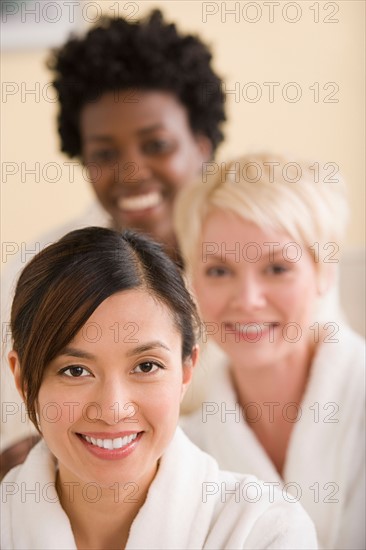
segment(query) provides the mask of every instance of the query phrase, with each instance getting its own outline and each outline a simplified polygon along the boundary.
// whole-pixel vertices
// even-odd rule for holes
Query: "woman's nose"
[[[88,420],[92,422],[99,420],[104,422],[110,425],[114,425],[120,422],[137,423],[136,417],[138,410],[138,404],[134,402],[132,393],[128,389],[127,383],[118,380],[105,382],[102,386],[98,387],[94,400],[89,403],[84,412]]]
[[[261,280],[254,274],[248,274],[240,278],[233,286],[232,302],[236,307],[241,309],[244,313],[254,311],[260,309],[265,306],[267,302],[265,286]]]
[[[117,183],[132,187],[137,185],[149,180],[152,176],[152,172],[149,161],[142,153],[135,149],[130,149],[124,153],[123,157],[117,165],[118,174],[117,172]]]

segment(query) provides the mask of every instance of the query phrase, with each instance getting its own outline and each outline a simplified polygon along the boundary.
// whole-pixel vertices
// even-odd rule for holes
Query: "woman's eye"
[[[217,267],[211,267],[206,270],[206,275],[210,277],[223,277],[229,274],[229,272],[228,268],[220,266],[215,266]]]
[[[278,264],[273,264],[268,267],[268,271],[273,274],[277,275],[285,273],[289,270],[288,268],[282,265]]]
[[[118,161],[118,152],[112,149],[106,149],[104,150],[100,150],[93,152],[90,156],[90,161],[103,164],[107,164]]]
[[[163,366],[155,362],[150,361],[139,364],[137,367],[136,366],[133,370],[134,373],[138,373],[149,374],[157,371],[164,368]]]
[[[74,366],[70,366],[65,368],[60,371],[60,374],[62,374],[69,377],[76,377],[74,378],[80,377],[84,377],[90,375],[90,372],[83,367],[81,366],[76,365]]]
[[[169,141],[163,140],[154,140],[149,142],[144,145],[144,151],[148,154],[155,154],[164,153],[168,152],[172,150],[173,146]]]

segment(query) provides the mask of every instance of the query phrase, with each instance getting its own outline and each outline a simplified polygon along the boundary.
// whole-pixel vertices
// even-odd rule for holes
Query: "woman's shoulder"
[[[16,466],[7,473],[1,482],[2,490],[4,490],[3,486],[18,482],[18,483],[27,482],[31,480],[45,482],[54,481],[56,469],[55,464],[55,460],[53,456],[50,452],[43,439],[41,439],[30,451],[23,463]]]
[[[354,440],[354,444],[357,446],[364,429],[365,385],[365,340],[346,325],[339,325],[332,326],[332,334],[330,334],[328,325],[328,336],[319,345],[313,360],[309,379],[302,405],[303,417],[308,419],[308,426],[312,434],[319,434],[324,442],[324,430],[327,429],[328,433],[332,433],[333,446],[336,439],[344,452],[348,452],[349,448],[343,444],[346,437]],[[314,416],[314,408],[319,407],[325,412],[329,420],[315,424],[320,428],[315,431]]]
[[[58,501],[55,486],[56,469],[53,457],[42,439],[29,453],[24,463],[17,466],[8,472],[2,481],[1,486],[2,511],[1,518],[1,540],[3,548],[52,548],[52,536],[40,528],[46,517],[50,528],[45,531],[53,531],[53,536],[59,524],[60,506],[55,505]],[[71,548],[66,544],[63,548]],[[57,517],[54,522],[55,513]]]
[[[314,357],[312,370],[318,372],[319,376],[321,371],[325,376],[327,372],[332,373],[333,384],[338,382],[342,384],[347,380],[347,384],[353,383],[362,385],[365,374],[365,339],[346,324],[325,323],[323,332],[320,336],[317,351]]]
[[[279,483],[262,481],[254,476],[221,470],[218,473],[218,479],[216,483],[206,483],[202,489],[202,501],[207,502],[212,498],[216,497],[216,508],[215,513],[217,525],[224,524],[231,537],[230,547],[257,548],[292,548],[303,549],[317,548],[317,542],[315,528],[313,522],[297,500],[283,489]],[[244,547],[239,545],[245,540]]]

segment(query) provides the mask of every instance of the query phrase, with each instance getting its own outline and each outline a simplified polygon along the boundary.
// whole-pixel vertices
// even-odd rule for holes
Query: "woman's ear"
[[[182,400],[187,390],[192,379],[193,374],[193,370],[198,363],[199,355],[199,346],[195,345],[192,350],[191,355],[187,358],[185,360],[183,364],[183,380],[182,387],[181,398]]]
[[[20,366],[19,358],[17,353],[13,350],[9,352],[8,357],[10,368],[13,374],[16,387],[19,394],[24,401],[25,397],[23,393],[21,385]]]

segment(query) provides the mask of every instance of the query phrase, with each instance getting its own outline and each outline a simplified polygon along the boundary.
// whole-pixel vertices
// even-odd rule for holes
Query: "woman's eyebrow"
[[[137,130],[137,133],[140,134],[144,134],[156,131],[164,128],[162,124],[158,123],[157,123],[150,126],[143,127]]]
[[[102,142],[109,142],[113,141],[113,140],[112,136],[105,135],[99,134],[101,135],[96,134],[94,135],[89,136],[85,138],[84,137],[84,142],[95,142],[93,141]]]
[[[171,352],[171,349],[166,345],[162,342],[157,340],[157,341],[148,342],[139,346],[134,347],[134,348],[127,352],[128,357],[154,349],[159,348],[157,349],[162,348],[170,352]]]
[[[87,137],[83,138],[84,143],[95,142],[110,142],[114,140],[114,138],[112,135],[104,134],[95,134]],[[159,123],[137,129],[136,133],[142,135],[151,133],[164,128],[163,124]]]
[[[60,353],[60,355],[70,356],[71,357],[75,357],[83,359],[87,359],[91,360],[96,359],[94,355],[88,352],[75,348],[69,347],[65,347]]]

